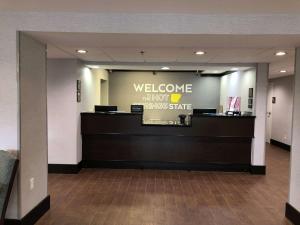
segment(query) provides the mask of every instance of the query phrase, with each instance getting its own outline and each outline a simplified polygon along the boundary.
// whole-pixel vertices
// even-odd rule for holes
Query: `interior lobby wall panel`
[[[272,104],[272,125],[271,138],[275,140],[291,146],[291,138],[292,122],[293,106],[293,102],[294,76],[289,76],[287,77],[277,78],[270,81],[273,85],[273,96],[271,96],[276,98],[276,102]]]
[[[109,103],[109,74],[107,70],[103,69],[93,69],[92,71],[94,75],[98,77],[100,80],[100,92],[98,93],[101,93],[100,100],[100,104],[103,105],[108,105]],[[102,80],[102,84],[101,82]]]
[[[159,92],[157,89],[160,84],[168,85],[168,84],[181,86],[185,84],[192,85],[191,93],[182,93],[178,90],[177,92],[183,94],[178,104],[192,104],[192,108],[218,108],[219,104],[220,88],[220,78],[216,77],[204,77],[196,76],[194,72],[158,72],[154,76],[152,72],[144,71],[115,71],[110,74],[109,87],[109,101],[111,105],[118,105],[118,110],[130,112],[130,105],[134,103],[155,103],[159,104],[170,103],[170,96],[164,99],[165,95],[170,95],[177,91],[167,92]],[[167,109],[146,109],[144,115],[145,120],[153,119],[162,120],[177,120],[179,114],[187,114],[192,112],[192,110],[174,110],[169,108]],[[151,90],[148,92],[144,89],[141,91],[136,91],[135,85],[144,85],[143,88],[145,88],[145,84],[153,84],[155,91]],[[149,95],[150,93],[151,101],[146,101],[143,99]],[[161,98],[157,99],[156,95],[160,95]],[[164,85],[163,90],[166,89]],[[154,94],[154,100],[152,94]]]
[[[78,70],[78,76],[81,81],[81,102],[77,103],[76,126],[76,135],[77,163],[79,163],[82,159],[82,148],[81,127],[81,123],[80,112],[94,112],[94,106],[100,104],[101,94],[101,80],[108,80],[108,74],[106,70],[102,69],[91,69],[84,66],[82,62],[78,61],[79,65]],[[108,93],[104,93],[106,96],[107,99]]]
[[[300,109],[300,48],[297,48],[296,51],[295,77],[294,92],[294,97],[293,118],[292,137],[291,158],[290,181],[289,203],[296,209],[300,212],[300,194],[299,190],[300,184],[300,150],[299,152],[300,146]]]
[[[0,110],[0,149],[4,150],[9,149],[19,150],[19,102],[18,97],[19,91],[18,80],[18,76],[16,72],[17,66],[17,59],[16,55],[17,49],[17,37],[16,32],[6,31],[5,34],[0,33],[0,52],[1,50],[0,59],[1,76],[0,89],[0,101],[1,105]],[[1,21],[0,26],[1,28]]]
[[[221,78],[220,87],[220,105],[224,106],[223,107],[224,112],[225,111],[227,110],[227,105],[228,97],[232,97],[236,96],[241,97],[241,111],[249,111],[254,112],[254,108],[248,108],[248,98],[249,88],[253,88],[253,95],[255,95],[255,91],[256,85],[256,73],[254,69],[246,71],[241,71],[226,75]],[[255,105],[253,101],[253,106]],[[254,98],[255,100],[255,96],[253,96]]]
[[[0,30],[0,47],[2,54],[0,54],[0,68],[1,72],[0,93],[0,101],[1,105],[0,110],[0,149],[6,150],[9,149],[18,150],[20,149],[19,136],[20,132],[19,107],[19,82],[17,71],[17,59],[16,55],[17,49],[17,32],[14,30],[7,30],[3,33],[1,28]],[[18,204],[18,182],[16,179],[14,185],[7,210],[6,214],[6,218],[10,218],[13,219],[18,218],[18,213],[19,209]],[[0,26],[1,27],[1,21]]]
[[[95,73],[90,69],[82,65],[80,68],[79,75],[79,80],[81,80],[81,103],[77,104],[79,111],[80,112],[85,111],[90,112],[94,111],[94,105],[99,104],[100,104],[100,75]]]
[[[256,117],[255,122],[254,137],[252,143],[252,151],[251,164],[257,166],[265,166],[266,131],[266,126],[267,104],[268,81],[269,69],[269,63],[258,63],[256,70],[256,84],[255,97],[256,95],[255,104],[255,115]]]
[[[71,59],[49,59],[47,67],[48,78],[47,85],[48,111],[48,164],[77,164],[76,145],[76,115],[77,111],[76,94],[76,85],[78,65],[77,60]]]
[[[47,197],[48,193],[47,180],[48,171],[47,162],[47,105],[47,92],[46,63],[46,46],[39,42],[22,33],[20,35],[20,53],[19,57],[20,61],[20,115],[21,126],[20,173],[19,179],[20,183],[20,210],[19,215],[21,219],[34,207]]]
[[[90,69],[84,66],[84,65],[81,61],[74,59],[49,59],[47,71],[48,73],[47,92],[48,96],[48,144],[49,148],[48,153],[48,164],[76,164],[82,160],[80,125],[80,113],[83,112],[93,111],[94,105],[100,103],[100,77],[101,79],[100,73],[96,74]],[[81,102],[77,102],[76,91],[77,80],[81,80]]]

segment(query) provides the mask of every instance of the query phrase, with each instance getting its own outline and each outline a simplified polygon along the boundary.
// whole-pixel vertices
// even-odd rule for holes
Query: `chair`
[[[8,152],[0,150],[0,225],[4,225],[4,221],[9,199],[12,189],[18,166],[19,161]]]

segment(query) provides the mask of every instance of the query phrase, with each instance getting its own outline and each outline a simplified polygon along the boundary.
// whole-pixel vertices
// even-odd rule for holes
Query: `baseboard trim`
[[[5,225],[21,225],[22,224],[21,220],[13,219],[5,219],[4,224]]]
[[[285,214],[286,218],[290,220],[290,221],[296,225],[300,225],[300,212],[291,205],[288,203],[286,203],[286,207]]]
[[[50,173],[67,174],[78,174],[80,171],[82,167],[82,162],[77,163],[79,164],[48,164],[48,172]]]
[[[277,141],[273,139],[270,139],[270,143],[273,145],[277,146],[283,149],[290,151],[291,150],[291,146],[287,144]]]
[[[250,173],[253,174],[265,175],[266,173],[266,166],[259,166],[251,165],[250,168]]]
[[[43,200],[33,209],[26,215],[20,220],[12,219],[5,219],[4,224],[5,225],[34,225],[50,208],[50,196],[48,196]]]
[[[83,168],[101,168],[124,169],[151,169],[174,170],[184,170],[207,171],[213,171],[236,172],[250,172],[250,164],[219,164],[203,163],[199,164],[191,163],[180,163],[160,162],[138,161],[93,161],[89,160],[82,163]]]

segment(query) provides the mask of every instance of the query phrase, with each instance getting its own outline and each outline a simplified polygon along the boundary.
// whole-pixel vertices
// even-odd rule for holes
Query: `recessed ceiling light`
[[[86,66],[92,69],[97,69],[101,67],[98,65],[88,65]]]
[[[231,71],[238,71],[240,69],[236,68],[231,68]]]
[[[280,70],[280,73],[286,73],[288,71],[284,70]]]
[[[203,51],[202,51],[196,51],[195,54],[198,55],[203,55],[207,53]]]
[[[84,49],[79,49],[75,51],[78,53],[81,54],[86,54],[88,51]]]
[[[166,66],[165,66],[160,69],[164,70],[169,70],[170,68]]]
[[[283,51],[279,51],[274,54],[277,56],[283,56],[287,54],[287,53]]]

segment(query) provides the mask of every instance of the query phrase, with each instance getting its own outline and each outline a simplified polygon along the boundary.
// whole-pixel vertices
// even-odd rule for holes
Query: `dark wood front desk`
[[[81,113],[81,123],[83,154],[83,167],[131,168],[149,168],[172,169],[203,170],[242,171],[249,171],[251,159],[251,144],[254,133],[254,123],[255,117],[251,116],[241,116],[237,117],[229,116],[206,116],[192,117],[191,124],[186,126],[178,125],[143,124],[143,120],[142,115],[138,114],[124,113],[111,114],[91,113]]]

